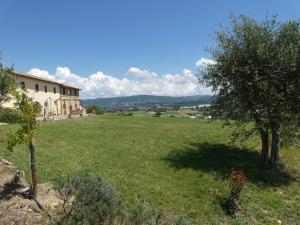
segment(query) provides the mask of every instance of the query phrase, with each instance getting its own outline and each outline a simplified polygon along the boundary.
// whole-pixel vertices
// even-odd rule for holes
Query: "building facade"
[[[85,113],[85,109],[82,107],[79,95],[80,89],[72,86],[49,80],[32,75],[20,72],[14,71],[12,72],[16,77],[17,86],[18,90],[26,92],[28,96],[32,98],[36,102],[40,104],[42,109],[40,113],[41,116],[45,114],[48,115],[63,115],[67,116],[74,115],[82,115]],[[12,100],[3,104],[4,107],[14,107],[14,100]]]

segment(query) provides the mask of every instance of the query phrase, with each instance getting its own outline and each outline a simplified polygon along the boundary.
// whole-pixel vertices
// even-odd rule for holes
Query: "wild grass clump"
[[[176,219],[171,215],[151,208],[143,205],[129,211],[124,208],[116,190],[109,184],[104,181],[99,177],[89,174],[91,173],[81,172],[79,173],[65,177],[60,177],[54,181],[54,188],[58,193],[59,197],[62,201],[62,203],[56,210],[55,215],[53,220],[55,225],[81,225],[85,224],[94,225],[156,225],[167,225],[171,224],[178,225],[184,225],[189,224],[182,218]]]
[[[145,205],[140,205],[129,212],[125,223],[122,223],[122,225],[174,225],[187,225],[189,224],[187,220],[186,219],[182,217],[175,219],[173,215],[156,209],[151,208],[151,207],[144,204]]]

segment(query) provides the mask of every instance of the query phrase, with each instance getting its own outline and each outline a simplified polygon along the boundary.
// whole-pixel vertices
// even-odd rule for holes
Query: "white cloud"
[[[217,62],[211,59],[204,58],[200,58],[195,64],[197,67],[204,66],[208,66],[206,65],[213,64],[211,65],[216,64],[216,63]]]
[[[59,82],[68,84],[82,89],[81,94],[82,98],[112,97],[119,96],[126,96],[144,94],[155,95],[178,96],[183,96],[203,94],[211,94],[211,90],[200,85],[196,76],[188,69],[184,69],[181,73],[175,74],[170,74],[158,75],[157,73],[136,67],[132,67],[125,73],[123,78],[119,78],[99,72],[88,75],[78,75],[74,73],[67,67],[57,67],[56,72],[52,74],[45,70],[41,70],[37,68],[32,68],[28,73],[48,79],[55,80]]]
[[[50,80],[55,80],[55,76],[50,75],[48,71],[44,70],[41,70],[37,68],[32,68],[28,73],[42,78]]]
[[[153,79],[157,78],[157,74],[153,72],[151,72],[147,70],[143,70],[135,67],[131,67],[127,72],[128,77],[129,76],[133,76],[134,78],[145,79]]]

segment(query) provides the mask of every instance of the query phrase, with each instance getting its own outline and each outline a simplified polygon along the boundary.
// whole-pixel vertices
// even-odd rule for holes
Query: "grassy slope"
[[[300,197],[299,178],[300,168],[299,164],[300,154],[295,147],[282,151],[283,158],[293,177],[285,176],[272,181],[268,180],[268,176],[258,169],[255,162],[259,159],[258,151],[248,149],[259,149],[258,139],[249,141],[239,148],[232,148],[228,147],[229,128],[222,128],[220,122],[209,123],[203,120],[196,120],[180,118],[155,118],[144,116],[129,117],[107,115],[80,119],[42,123],[36,141],[39,182],[48,181],[60,174],[65,174],[76,170],[87,169],[103,177],[117,187],[128,207],[137,202],[149,202],[155,207],[161,208],[189,218],[196,224],[216,224],[220,223],[241,224],[276,224],[279,219],[285,224],[297,224],[300,220]],[[217,189],[223,195],[228,192],[228,170],[233,167],[244,169],[249,177],[243,196],[245,209],[240,213],[236,219],[225,216],[216,198],[208,193],[209,188]],[[13,162],[20,168],[27,171],[26,155],[23,146],[11,153],[5,149],[6,139],[5,133],[9,126],[0,126],[0,154]]]

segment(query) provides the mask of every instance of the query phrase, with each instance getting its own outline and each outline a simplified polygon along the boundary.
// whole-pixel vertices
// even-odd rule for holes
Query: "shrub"
[[[19,119],[19,114],[15,110],[7,108],[0,108],[0,122],[9,123],[17,123]]]
[[[95,105],[89,105],[91,106],[87,106],[86,110],[88,114],[89,113],[95,114],[97,115],[104,114],[104,111],[99,107]]]
[[[40,114],[42,110],[42,106],[39,102],[35,101],[34,104],[35,110],[37,115],[41,115]]]
[[[111,224],[114,219],[119,215],[121,215],[123,210],[115,189],[109,184],[103,181],[100,177],[96,177],[88,173],[83,172],[64,178],[60,178],[54,182],[54,188],[59,193],[59,197],[63,200],[62,211],[63,213],[58,213],[60,224],[105,224]]]
[[[123,207],[116,190],[109,184],[105,182],[99,177],[97,177],[85,172],[80,172],[80,173],[65,177],[61,177],[55,180],[54,187],[63,203],[57,210],[54,220],[56,225],[85,225],[83,224],[94,225],[163,225],[171,224],[178,225],[185,225],[188,223],[182,218],[176,219],[169,214],[144,206],[140,206],[129,211],[126,211]]]
[[[131,112],[120,112],[116,115],[125,116],[133,116],[133,113]]]
[[[160,117],[162,113],[158,111],[154,113],[156,114],[153,115],[153,117]]]

